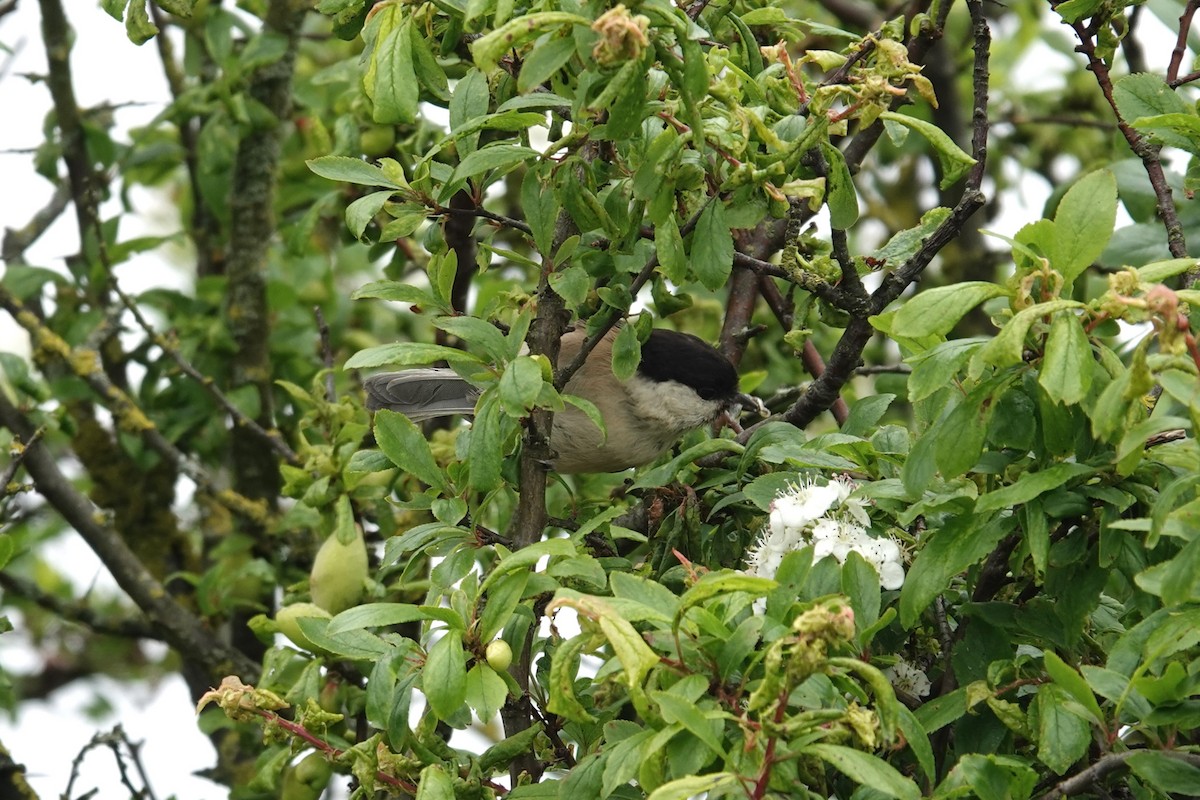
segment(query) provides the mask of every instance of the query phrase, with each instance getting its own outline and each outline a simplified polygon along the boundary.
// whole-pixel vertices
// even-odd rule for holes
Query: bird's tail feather
[[[374,411],[382,408],[400,412],[415,422],[457,414],[468,415],[473,414],[480,391],[450,369],[430,368],[378,374],[364,379],[367,409]]]

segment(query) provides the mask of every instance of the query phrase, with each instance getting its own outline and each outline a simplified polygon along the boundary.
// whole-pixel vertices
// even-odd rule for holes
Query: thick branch
[[[104,514],[73,486],[60,470],[54,458],[43,442],[35,442],[28,447],[24,464],[37,489],[100,558],[121,587],[147,616],[153,629],[188,661],[199,665],[216,681],[222,676],[235,673],[247,680],[256,680],[258,666],[224,644],[194,616],[178,604],[129,548],[120,534],[102,522]],[[34,433],[33,427],[17,408],[0,392],[0,423],[24,441],[29,441]]]
[[[297,35],[304,13],[303,6],[290,0],[271,0],[263,26],[267,32],[287,39],[287,49],[277,61],[258,68],[251,77],[248,93],[271,113],[274,119],[267,129],[249,131],[241,140],[233,169],[230,206],[231,221],[226,319],[237,348],[231,364],[231,385],[235,388],[253,386],[259,400],[257,423],[269,431],[274,425],[270,347],[270,319],[266,294],[267,252],[275,237],[274,198],[281,144],[291,112],[291,85],[295,62]],[[275,455],[253,438],[234,435],[232,453],[237,489],[249,497],[273,502],[278,491],[279,475]]]

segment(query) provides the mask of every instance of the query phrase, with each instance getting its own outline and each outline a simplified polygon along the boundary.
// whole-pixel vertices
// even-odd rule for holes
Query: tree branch
[[[257,678],[259,666],[222,642],[195,617],[176,602],[161,583],[150,573],[125,542],[121,535],[102,521],[105,515],[71,484],[61,471],[45,444],[39,441],[27,446],[24,464],[37,490],[84,539],[105,565],[121,587],[148,617],[151,627],[187,661],[200,665],[215,682],[224,675],[235,673],[249,681]],[[30,441],[34,432],[33,427],[19,410],[0,392],[0,423],[24,441]]]
[[[1119,129],[1132,150],[1141,160],[1155,193],[1157,211],[1166,230],[1169,249],[1174,258],[1187,258],[1187,247],[1182,225],[1179,220],[1172,192],[1165,175],[1159,155],[1158,148],[1126,121],[1119,111],[1114,97],[1111,76],[1108,66],[1097,53],[1092,34],[1080,21],[1070,25],[1081,41],[1076,50],[1084,54],[1102,92],[1112,110]],[[1189,280],[1194,281],[1196,272],[1192,269],[1189,273]]]

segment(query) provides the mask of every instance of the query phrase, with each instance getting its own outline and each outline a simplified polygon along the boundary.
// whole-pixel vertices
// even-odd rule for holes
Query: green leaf
[[[421,771],[416,794],[414,800],[454,800],[455,796],[452,779],[441,764],[430,764]]]
[[[593,285],[592,280],[583,267],[574,265],[557,270],[549,275],[549,283],[554,290],[572,309],[580,306],[586,299],[589,291]]]
[[[1179,148],[1191,153],[1200,155],[1200,118],[1192,110],[1187,113],[1173,113],[1140,118],[1133,121],[1132,126],[1138,130],[1150,134],[1166,145]]]
[[[925,546],[917,555],[906,577],[900,600],[901,624],[910,629],[920,618],[921,614],[931,606],[935,598],[949,587],[953,578],[988,555],[1012,528],[1016,520],[1010,517],[1002,517],[989,520],[978,515],[966,514],[950,517],[942,528],[925,533]]]
[[[567,640],[557,645],[553,650],[548,681],[549,697],[547,708],[550,712],[567,720],[583,723],[593,722],[594,718],[579,701],[574,690],[575,670],[577,659],[588,643],[589,636],[581,635]]]
[[[522,63],[517,85],[518,91],[524,94],[535,90],[547,81],[566,64],[576,50],[576,40],[569,35],[541,43],[534,47]]]
[[[939,186],[943,190],[958,181],[977,161],[959,148],[948,135],[935,125],[916,118],[885,110],[880,116],[884,119],[903,125],[915,131],[928,140],[934,148],[942,174]]]
[[[828,164],[828,172],[826,176],[826,203],[829,209],[831,226],[838,230],[847,230],[857,222],[859,215],[858,198],[851,174],[843,154],[837,147],[822,139],[821,150]]]
[[[1069,313],[1061,313],[1054,316],[1047,340],[1042,368],[1037,380],[1049,397],[1057,403],[1074,406],[1086,397],[1091,386],[1094,360],[1089,339],[1078,317]]]
[[[650,692],[651,699],[658,704],[664,720],[669,724],[678,723],[716,754],[724,758],[725,753],[720,741],[714,733],[709,720],[694,701],[666,691]]]
[[[423,289],[412,285],[388,280],[376,281],[359,288],[351,294],[351,299],[378,299],[412,304],[422,307],[438,308],[440,304],[433,296]]]
[[[983,494],[976,503],[975,509],[978,514],[1012,507],[1028,501],[1068,483],[1078,477],[1093,473],[1094,469],[1084,464],[1064,462],[1036,472],[1025,472],[1011,485]]]
[[[503,173],[513,167],[532,160],[538,155],[537,151],[524,146],[500,142],[470,153],[462,159],[448,185],[460,180],[474,177],[493,170]]]
[[[513,612],[523,595],[532,573],[525,570],[515,570],[496,580],[489,588],[487,595],[487,602],[479,618],[479,637],[482,642],[489,642],[495,638],[507,624]]]
[[[1065,662],[1053,651],[1048,650],[1043,653],[1043,662],[1047,672],[1051,679],[1092,715],[1092,721],[1098,725],[1104,725],[1104,716],[1094,694],[1082,675]]]
[[[433,53],[426,38],[416,25],[409,25],[410,43],[414,69],[416,77],[420,84],[434,99],[445,102],[451,99],[446,75]]]
[[[925,729],[914,713],[904,706],[899,704],[897,719],[898,726],[909,748],[915,757],[926,779],[932,781],[936,779],[936,765],[931,743]]]
[[[922,437],[935,437],[935,463],[945,479],[956,477],[970,470],[979,461],[985,443],[988,426],[997,406],[996,398],[1000,391],[993,380],[976,387],[964,398],[935,426]]]
[[[361,239],[365,229],[392,196],[391,190],[383,190],[366,195],[351,203],[347,208],[345,214],[347,226],[355,238]],[[424,219],[424,211],[420,217]]]
[[[1056,684],[1045,684],[1037,688],[1036,703],[1038,723],[1038,758],[1058,775],[1062,775],[1075,763],[1086,754],[1091,738],[1089,725],[1079,716],[1067,709],[1067,703],[1070,697],[1066,690]]]
[[[412,20],[406,17],[400,24],[393,28],[371,53],[367,72],[364,79],[366,92],[373,102],[372,113],[373,121],[380,124],[408,124],[415,120],[418,108],[419,88],[415,70],[412,42]]]
[[[675,218],[671,215],[663,223],[656,226],[654,239],[655,249],[664,276],[673,283],[680,286],[687,280],[687,259],[682,238]]]
[[[1133,754],[1126,762],[1135,774],[1163,793],[1183,795],[1200,795],[1200,769],[1184,760],[1182,756],[1156,750],[1147,749]]]
[[[514,19],[472,43],[470,49],[478,67],[485,72],[490,72],[496,68],[504,53],[520,44],[526,40],[547,30],[556,29],[566,25],[578,25],[590,28],[591,20],[578,15],[562,12],[547,11],[530,13]]]
[[[402,342],[367,348],[359,351],[344,363],[344,369],[358,369],[388,366],[409,366],[428,365],[444,359],[453,364],[458,363],[482,365],[486,362],[478,357],[459,349],[433,344],[410,342]]]
[[[1067,23],[1073,23],[1092,16],[1104,5],[1104,0],[1067,0],[1053,8]]]
[[[403,603],[369,603],[348,609],[336,615],[329,623],[327,631],[328,635],[335,635],[349,631],[375,627],[382,627],[428,619],[429,615],[420,607]]]
[[[462,643],[462,631],[456,629],[447,631],[429,650],[421,673],[421,686],[431,709],[441,719],[447,719],[461,708],[467,696],[465,655]]]
[[[405,415],[386,409],[380,409],[375,416],[375,436],[380,449],[395,465],[443,494],[448,493],[450,487],[445,475],[436,462],[422,430]]]
[[[472,427],[468,446],[469,480],[470,487],[479,491],[489,491],[497,487],[501,480],[501,466],[504,455],[503,431],[501,427],[502,413],[496,392],[486,390],[477,404],[475,421]]]
[[[627,324],[620,327],[616,336],[613,341],[612,354],[612,372],[619,381],[627,381],[634,375],[641,360],[641,347],[635,327]]]
[[[881,247],[871,255],[875,261],[883,262],[887,267],[895,267],[904,263],[922,247],[926,240],[952,215],[952,210],[945,207],[936,207],[924,213],[916,226],[896,233]]]
[[[712,200],[705,208],[691,237],[691,249],[690,253],[692,266],[699,281],[709,290],[717,290],[725,285],[731,272],[734,250],[732,234],[725,220],[725,208],[719,200]]]
[[[707,792],[715,792],[722,789],[739,785],[740,777],[733,773],[722,772],[696,776],[692,776],[676,779],[657,787],[649,796],[648,800],[684,800],[701,795]]]
[[[454,133],[457,149],[463,157],[475,151],[478,139],[478,130],[472,133],[461,133],[467,125],[487,114],[490,101],[490,95],[488,81],[485,75],[477,69],[472,68],[457,82],[449,104],[449,120],[450,130]]]
[[[484,580],[480,587],[481,592],[488,590],[492,583],[502,576],[518,570],[531,570],[541,558],[549,556],[568,556],[576,554],[576,546],[570,539],[559,538],[549,539],[535,543],[513,553],[505,555]]]
[[[381,169],[360,159],[341,156],[324,156],[306,161],[308,168],[314,173],[327,179],[369,186],[380,186],[398,190],[406,187],[388,178]]]
[[[150,20],[146,6],[147,0],[129,0],[125,15],[125,26],[127,35],[130,41],[137,45],[141,45],[160,32],[157,26]]]
[[[1010,319],[996,336],[979,351],[979,357],[981,361],[1000,367],[1013,366],[1021,363],[1027,336],[1032,325],[1042,317],[1068,308],[1083,308],[1084,304],[1078,302],[1065,300],[1055,300],[1036,304],[1019,312]]]
[[[539,361],[529,356],[522,356],[508,364],[499,382],[499,397],[502,408],[512,417],[519,418],[525,416],[534,405],[542,391],[544,382],[541,367]]]
[[[479,720],[484,723],[493,719],[503,705],[508,695],[508,687],[504,680],[486,663],[478,662],[467,672],[465,702],[475,712]]]
[[[994,283],[969,281],[923,291],[907,301],[896,313],[893,319],[893,329],[897,334],[910,337],[944,336],[950,332],[962,317],[979,304],[989,299],[1008,294],[1004,288]]]
[[[1123,76],[1113,83],[1113,98],[1123,119],[1131,122],[1141,118],[1174,113],[1188,113],[1191,109],[1180,95],[1169,87],[1160,75],[1150,72],[1141,72]]]
[[[1160,282],[1197,267],[1200,263],[1194,258],[1179,258],[1153,262],[1137,269],[1139,279],[1145,282],[1152,283]]]
[[[504,334],[495,326],[479,317],[461,316],[446,316],[435,318],[432,323],[440,329],[470,344],[483,349],[487,356],[495,362],[503,361],[507,352],[507,345]]]
[[[916,784],[882,759],[868,753],[845,746],[822,743],[816,743],[802,748],[802,752],[817,756],[857,783],[899,800],[919,800],[921,793]]]
[[[1117,188],[1115,175],[1109,170],[1098,170],[1083,177],[1068,190],[1061,200],[1055,213],[1055,234],[1052,251],[1047,253],[1051,266],[1064,277],[1064,291],[1069,289],[1078,275],[1098,259],[1110,240],[1115,223],[1117,206]]]

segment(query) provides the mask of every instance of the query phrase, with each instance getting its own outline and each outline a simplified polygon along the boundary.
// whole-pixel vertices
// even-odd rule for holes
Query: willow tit
[[[747,403],[765,413],[759,400],[738,392],[738,374],[726,356],[694,335],[655,328],[641,347],[641,360],[634,375],[622,383],[611,372],[612,347],[616,328],[601,340],[564,388],[566,393],[580,396],[595,404],[606,426],[605,437],[583,412],[570,405],[555,414],[551,437],[554,469],[562,473],[613,472],[651,462],[685,434],[724,417],[730,422],[739,407]],[[449,415],[473,413],[480,390],[449,369],[430,368],[378,374],[364,379],[368,410],[391,409],[418,421]],[[562,338],[558,365],[572,362],[587,337],[582,327],[571,328]]]

